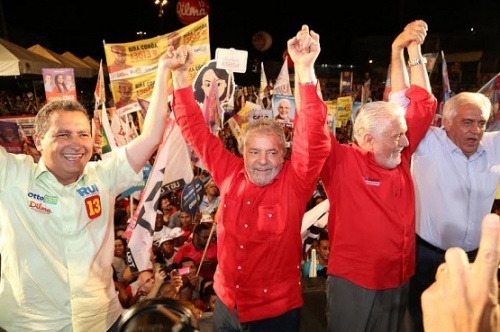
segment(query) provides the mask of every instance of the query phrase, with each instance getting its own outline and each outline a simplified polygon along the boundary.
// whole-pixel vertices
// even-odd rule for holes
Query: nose
[[[400,146],[404,146],[405,147],[409,145],[409,141],[407,136],[404,133],[400,138]]]
[[[472,132],[476,134],[479,134],[480,133],[482,129],[481,125],[480,125],[477,123],[473,124],[473,125],[471,129],[471,133]]]
[[[261,164],[267,164],[268,160],[267,154],[266,152],[262,152],[261,154],[260,152],[257,162]]]

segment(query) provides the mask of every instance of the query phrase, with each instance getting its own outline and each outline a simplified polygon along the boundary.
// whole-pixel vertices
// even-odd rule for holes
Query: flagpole
[[[209,236],[206,243],[202,257],[200,261],[196,275],[197,276],[199,275],[203,261],[204,261],[206,254],[206,253],[211,242],[212,237],[214,232],[216,223],[215,220],[214,221],[212,224],[212,225]]]

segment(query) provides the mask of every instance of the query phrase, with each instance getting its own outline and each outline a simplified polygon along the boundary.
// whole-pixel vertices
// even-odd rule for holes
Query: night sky
[[[350,1],[343,3],[314,0],[303,1],[298,5],[282,0],[255,0],[246,2],[234,0],[211,0],[209,22],[212,56],[218,47],[240,49],[249,51],[249,55],[265,59],[281,60],[281,55],[286,46],[286,40],[296,33],[304,22],[320,34],[322,50],[319,60],[336,63],[350,60],[349,46],[352,38],[374,35],[396,36],[407,23],[418,18],[427,20],[431,33],[465,33],[471,26],[489,28],[496,25],[500,11],[500,1],[494,0],[458,1],[442,0],[438,1],[424,0],[417,1],[403,0],[373,1],[367,5],[360,1]],[[167,33],[183,27],[176,14],[176,0],[170,0],[164,10],[164,17],[158,18],[159,8],[152,0],[131,0],[127,1],[105,0],[68,1],[56,0],[39,1],[27,0],[1,0],[5,25],[3,37],[26,48],[38,43],[58,53],[70,52],[80,57],[91,56],[97,60],[104,59],[103,40],[109,43],[129,42],[139,39],[137,31],[146,31],[146,38]],[[269,50],[261,52],[254,49],[251,42],[252,36],[258,31],[266,31],[273,37],[273,43]]]

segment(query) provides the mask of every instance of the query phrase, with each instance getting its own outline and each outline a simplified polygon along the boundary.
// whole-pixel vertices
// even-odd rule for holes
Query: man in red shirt
[[[173,262],[179,265],[184,257],[191,257],[197,266],[201,265],[200,274],[204,279],[212,279],[217,263],[217,244],[213,241],[208,242],[210,235],[212,223],[201,223],[196,225],[194,229],[192,241],[185,243],[175,254],[173,258]],[[209,243],[205,253],[205,257],[202,256],[208,243]]]
[[[317,80],[314,73],[314,64],[320,52],[319,36],[304,25],[297,35],[288,41],[288,51],[294,63],[298,86],[295,93],[300,93],[301,107],[296,119],[292,153],[289,160],[285,160],[286,146],[283,130],[279,124],[269,119],[262,119],[247,125],[240,147],[243,158],[238,157],[225,149],[221,140],[210,132],[199,107],[194,98],[188,76],[193,54],[191,47],[183,45],[176,50],[170,49],[174,91],[173,106],[176,120],[186,141],[200,157],[221,192],[221,200],[217,213],[217,237],[218,263],[214,278],[214,288],[218,296],[214,314],[214,322],[216,331],[239,331],[243,328],[253,331],[298,331],[300,323],[300,309],[303,305],[301,279],[302,243],[300,233],[303,215],[308,201],[315,190],[321,168],[330,150],[330,142],[326,125],[326,106],[317,93]]]
[[[342,332],[363,331],[374,331],[393,332],[400,331],[403,315],[408,305],[409,279],[415,272],[415,198],[413,182],[410,172],[410,158],[430,126],[436,107],[436,98],[432,95],[428,75],[423,61],[411,61],[423,58],[420,45],[424,42],[427,32],[427,24],[420,20],[409,24],[396,38],[392,45],[391,68],[405,70],[404,51],[406,47],[410,61],[411,86],[406,95],[411,101],[406,113],[402,107],[396,104],[384,102],[369,102],[362,106],[355,120],[354,127],[355,142],[351,145],[341,144],[331,134],[332,150],[320,175],[330,203],[328,226],[331,248],[328,264],[327,294],[329,325],[328,331]]]

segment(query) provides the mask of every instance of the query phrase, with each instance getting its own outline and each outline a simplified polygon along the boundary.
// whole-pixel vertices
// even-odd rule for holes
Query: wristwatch
[[[411,67],[422,64],[427,64],[427,59],[424,57],[419,57],[421,58],[412,59],[414,60],[409,60],[408,63],[409,67]]]

